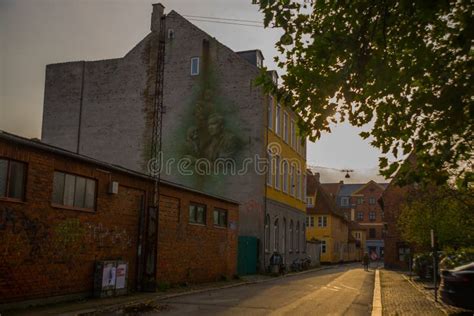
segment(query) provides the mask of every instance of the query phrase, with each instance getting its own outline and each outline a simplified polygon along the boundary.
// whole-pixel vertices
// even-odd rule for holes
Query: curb
[[[338,266],[324,266],[326,267],[321,267],[298,272],[288,274],[270,278],[266,279],[251,281],[244,281],[239,283],[201,289],[192,290],[179,293],[174,293],[151,298],[142,298],[132,301],[125,303],[112,304],[101,308],[89,308],[72,312],[60,314],[62,316],[74,316],[87,315],[92,313],[119,309],[124,307],[146,302],[156,302],[161,301],[172,298],[195,294],[203,293],[218,290],[231,288],[246,285],[263,283],[277,280],[288,277],[292,277],[313,272],[316,272],[324,270],[331,269]]]
[[[420,289],[418,285],[416,284],[406,276],[407,275],[402,274],[402,277],[409,283],[427,299],[430,301],[439,309],[444,313],[447,315],[450,315],[450,313],[443,305],[443,303],[439,302],[437,302],[428,294],[424,291]]]
[[[381,292],[380,271],[378,268],[375,270],[374,291],[373,296],[372,309],[371,316],[382,316],[382,312],[383,308],[382,309]]]

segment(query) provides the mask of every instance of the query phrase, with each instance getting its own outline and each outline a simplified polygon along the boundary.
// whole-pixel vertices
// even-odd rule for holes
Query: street
[[[373,294],[374,278],[374,271],[365,272],[361,265],[355,264],[336,266],[328,269],[277,279],[267,282],[253,284],[208,292],[182,296],[158,302],[167,305],[159,314],[172,315],[237,315],[266,315],[270,314],[281,315],[370,315]]]

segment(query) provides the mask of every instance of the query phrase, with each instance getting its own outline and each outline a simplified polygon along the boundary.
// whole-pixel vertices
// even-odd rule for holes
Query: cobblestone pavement
[[[402,274],[394,271],[384,270],[380,271],[382,297],[383,315],[432,315],[445,315],[445,313],[437,307],[434,302],[429,300],[425,295],[415,288],[404,278]]]

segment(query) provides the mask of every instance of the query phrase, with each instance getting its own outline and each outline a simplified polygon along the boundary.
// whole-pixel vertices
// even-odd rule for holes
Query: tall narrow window
[[[325,254],[327,250],[327,245],[325,240],[321,240],[321,254]]]
[[[52,203],[58,206],[66,206],[81,209],[93,210],[95,208],[96,180],[74,175],[56,171],[54,173]]]
[[[279,104],[276,106],[275,119],[275,133],[278,135],[280,135],[281,130],[280,121],[281,110],[281,106]]]
[[[276,189],[280,189],[280,183],[281,179],[280,168],[281,167],[280,165],[281,163],[280,158],[279,156],[275,156],[275,160],[274,158],[275,164],[275,187]]]
[[[19,200],[24,200],[24,191],[26,171],[26,164],[24,163],[7,159],[0,159],[0,198],[9,198]]]
[[[293,166],[291,167],[290,180],[290,194],[293,196],[295,196],[296,187],[295,182],[296,171],[295,166]]]
[[[267,114],[268,114],[268,128],[271,130],[273,130],[273,97],[270,96],[269,99]]]
[[[273,184],[273,180],[274,164],[274,160],[271,155],[269,151],[267,154],[267,185],[272,186]]]
[[[293,120],[292,119],[290,124],[291,138],[291,142],[290,142],[292,147],[296,150],[296,145],[297,141],[296,138],[296,134],[295,121]]]
[[[215,208],[214,211],[213,217],[214,219],[214,225],[217,226],[223,227],[227,227],[227,210]]]
[[[191,60],[191,75],[198,75],[199,73],[199,57],[192,57]]]
[[[288,193],[288,163],[287,161],[283,161],[283,191],[286,193]]]
[[[295,176],[296,178],[296,198],[300,200],[301,200],[301,173],[298,169]]]
[[[288,114],[285,110],[283,118],[283,139],[286,143],[287,142],[289,141],[288,136]]]

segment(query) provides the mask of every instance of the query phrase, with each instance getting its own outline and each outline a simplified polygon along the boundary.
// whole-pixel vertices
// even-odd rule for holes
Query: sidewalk
[[[11,315],[61,315],[66,316],[81,315],[79,316],[106,314],[129,314],[122,312],[126,309],[145,309],[149,307],[158,310],[161,308],[166,308],[166,306],[160,306],[159,301],[167,298],[221,289],[250,284],[260,283],[278,279],[278,278],[289,277],[318,271],[332,268],[332,266],[314,268],[304,271],[291,273],[276,277],[265,275],[255,275],[245,276],[238,280],[224,281],[201,284],[191,285],[184,287],[172,288],[162,292],[146,293],[135,293],[125,296],[99,299],[95,298],[89,298],[78,301],[66,302],[49,305],[4,311],[0,312],[0,316]]]
[[[383,311],[383,315],[432,315],[439,316],[448,314],[440,305],[429,299],[423,292],[416,288],[409,281],[403,274],[399,272],[381,269],[380,271],[381,293]]]

